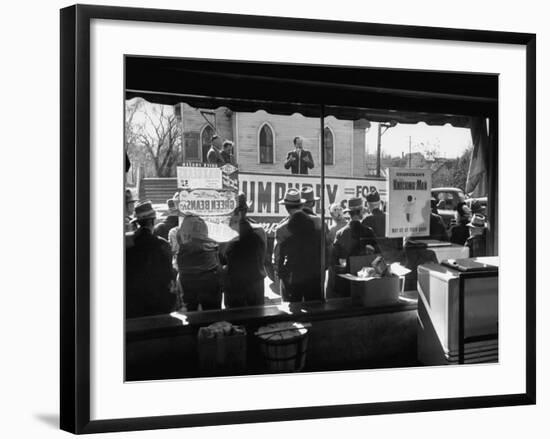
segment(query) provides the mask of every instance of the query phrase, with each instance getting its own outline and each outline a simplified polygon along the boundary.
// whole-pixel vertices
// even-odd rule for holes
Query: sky
[[[412,152],[423,152],[425,148],[424,145],[439,145],[439,157],[455,158],[461,155],[467,147],[472,144],[470,130],[467,128],[456,128],[448,124],[441,126],[429,126],[424,123],[416,124],[399,124],[393,128],[389,128],[382,136],[381,141],[382,150],[383,154],[388,154],[392,156],[401,156],[402,152],[406,154],[409,152],[409,135],[411,139]],[[377,146],[377,138],[378,124],[373,122],[366,135],[367,139],[367,149],[369,154],[375,154]]]

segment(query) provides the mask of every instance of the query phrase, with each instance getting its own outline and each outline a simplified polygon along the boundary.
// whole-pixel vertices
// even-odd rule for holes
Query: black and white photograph
[[[491,363],[499,362],[498,213],[498,75],[444,72],[131,56],[125,59],[124,145],[119,149],[124,156],[124,218],[120,220],[121,239],[125,241],[125,379],[131,381],[283,373],[307,373],[361,369],[398,368]]]
[[[492,410],[514,406],[528,414],[536,403],[536,335],[537,253],[545,246],[537,241],[537,169],[545,165],[536,152],[536,27],[484,24],[471,14],[432,21],[397,7],[381,15],[366,7],[323,5],[305,10],[298,4],[260,15],[239,10],[238,1],[220,8],[197,4],[188,10],[88,5],[67,6],[60,10],[60,242],[59,373],[60,429],[76,434],[200,427],[231,436],[242,428],[284,437],[314,433],[313,424],[334,438],[351,425],[368,425],[352,431],[385,434],[388,422],[417,435],[463,435],[471,417],[480,433],[491,435],[480,419]]]

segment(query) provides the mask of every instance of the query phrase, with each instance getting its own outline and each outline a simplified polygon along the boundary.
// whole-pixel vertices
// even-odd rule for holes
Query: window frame
[[[263,121],[259,126],[257,132],[257,165],[273,165],[277,163],[276,156],[276,136],[275,131],[272,125],[267,121]],[[260,142],[262,129],[266,126],[271,130],[272,136],[272,162],[261,162],[261,146]]]
[[[203,147],[204,143],[203,142],[203,137],[205,130],[209,128],[213,131],[213,135],[215,135],[215,131],[213,127],[208,123],[204,123],[200,131],[200,137],[199,135],[200,145],[201,163],[206,163],[208,158],[204,156],[204,152]]]

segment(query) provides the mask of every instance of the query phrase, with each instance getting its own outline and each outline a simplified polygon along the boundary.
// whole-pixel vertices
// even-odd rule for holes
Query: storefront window
[[[341,277],[369,267],[374,255],[382,255],[387,263],[404,262],[404,245],[409,241],[428,239],[466,246],[471,236],[470,220],[476,215],[477,226],[489,227],[487,197],[466,196],[464,192],[472,150],[472,140],[469,128],[379,121],[368,122],[369,110],[327,106],[325,119],[298,114],[271,114],[262,109],[255,111],[236,111],[222,105],[211,111],[213,123],[205,125],[203,111],[186,102],[180,103],[173,131],[162,131],[163,117],[173,117],[169,107],[142,101],[127,127],[128,151],[135,167],[144,170],[127,213],[127,231],[134,232],[139,222],[131,208],[136,202],[150,201],[154,216],[153,233],[169,241],[173,268],[170,290],[176,299],[174,308],[191,311],[350,297],[349,282]],[[202,163],[192,160],[194,144],[186,141],[196,133],[201,140]],[[177,174],[159,170],[159,166],[177,162]],[[323,131],[324,165],[316,144]],[[404,176],[406,171],[417,177],[412,188]],[[476,243],[475,252],[483,256],[485,244]],[[134,99],[127,104],[127,112],[136,110]],[[413,188],[411,193],[403,194],[397,189]],[[458,250],[461,256],[468,256],[467,250]],[[274,148],[276,130],[278,147]],[[323,166],[327,166],[321,180]]]
[[[416,345],[418,322],[429,313],[421,308],[435,296],[431,272],[449,274],[454,260],[497,255],[498,211],[496,119],[487,126],[487,115],[495,116],[496,100],[485,85],[498,79],[478,78],[474,88],[491,94],[479,102],[469,103],[467,94],[454,97],[447,75],[425,73],[440,80],[427,99],[416,98],[433,85],[417,73],[360,70],[321,75],[317,66],[278,65],[276,70],[254,63],[243,64],[244,76],[233,63],[218,62],[222,68],[204,68],[211,61],[169,60],[154,82],[149,77],[158,60],[149,69],[131,68],[126,107],[125,146],[128,159],[125,192],[125,300],[131,379],[150,379],[149,367],[154,371],[169,367],[154,377],[204,376],[210,373],[201,353],[210,352],[213,358],[226,349],[211,337],[237,335],[232,339],[243,363],[236,368],[237,374],[266,371],[255,350],[265,322],[315,326],[307,366],[310,371],[418,365]],[[474,291],[491,289],[491,301],[485,308],[489,330],[488,350],[493,352],[497,323],[497,284],[494,270],[490,281]],[[151,364],[167,338],[173,361]],[[174,74],[169,86],[162,82],[162,91],[154,88],[171,70]],[[145,331],[152,347],[142,352]],[[462,79],[464,89],[472,78],[449,73]],[[291,359],[295,371],[305,366]],[[184,351],[186,371],[179,370]],[[439,284],[439,294],[451,289]],[[137,67],[148,61],[138,57]],[[352,347],[342,350],[341,341]]]
[[[272,114],[262,109],[257,111],[237,111],[228,107],[218,106],[210,112],[212,123],[205,124],[204,112],[187,101],[177,105],[177,124],[182,142],[173,153],[177,163],[177,174],[164,179],[153,173],[141,176],[138,193],[132,197],[134,210],[127,210],[127,229],[130,235],[127,262],[128,288],[138,289],[145,285],[142,278],[146,269],[135,250],[134,236],[140,236],[149,224],[153,235],[168,241],[171,255],[171,282],[164,283],[165,297],[173,300],[173,310],[196,311],[324,300],[323,243],[328,230],[322,227],[321,157],[317,144],[322,129],[320,119],[309,115],[318,112],[316,108],[304,110],[308,117],[294,110],[288,114]],[[157,136],[158,126],[151,112],[159,106],[169,112],[169,107],[142,101],[140,111],[148,113],[128,124],[128,150],[139,166],[149,166],[156,158],[139,152],[148,150],[141,137],[130,135],[140,130]],[[192,161],[194,144],[188,141],[195,133],[200,137],[202,162]],[[154,308],[131,311],[130,316],[167,312],[171,308],[167,300],[167,309]],[[127,291],[127,308],[132,308],[132,295]],[[152,219],[141,224],[139,215]],[[151,256],[159,266],[160,255]],[[332,133],[328,131],[326,137],[332,140]]]

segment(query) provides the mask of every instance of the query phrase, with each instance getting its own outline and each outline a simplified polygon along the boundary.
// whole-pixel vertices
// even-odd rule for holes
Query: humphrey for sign
[[[431,185],[431,170],[425,169],[416,169],[388,168],[387,192],[388,202],[386,220],[386,237],[394,237],[429,236]]]

